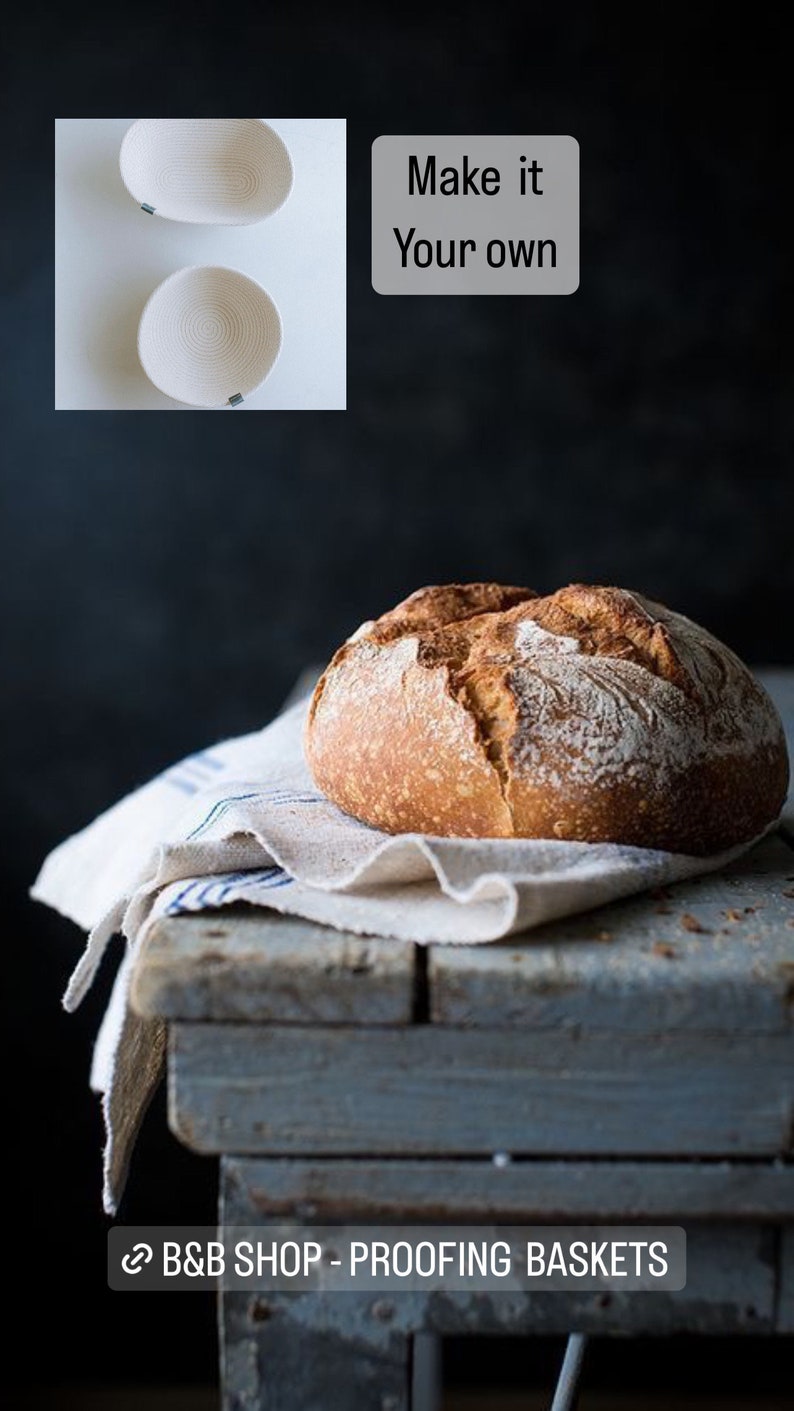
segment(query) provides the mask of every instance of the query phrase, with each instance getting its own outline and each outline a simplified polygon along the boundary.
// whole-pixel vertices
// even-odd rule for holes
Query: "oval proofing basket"
[[[293,171],[288,149],[275,131],[261,119],[138,119],[127,131],[121,145],[120,164],[122,179],[133,198],[147,211],[175,221],[206,224],[243,225],[261,221],[281,207],[292,187]]]
[[[282,339],[281,319],[275,304],[261,285],[238,271],[223,267],[189,267],[175,272],[154,290],[143,311],[138,330],[138,354],[143,369],[154,385],[167,395],[192,407],[219,407],[230,402],[232,406],[252,393],[267,377],[277,359]]]

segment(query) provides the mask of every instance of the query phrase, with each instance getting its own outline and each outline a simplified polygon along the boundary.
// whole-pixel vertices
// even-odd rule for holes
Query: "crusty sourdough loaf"
[[[777,817],[787,791],[788,761],[781,723],[770,698],[733,653],[699,626],[632,591],[575,584],[543,598],[524,588],[485,584],[423,588],[376,621],[366,623],[337,652],[315,689],[306,729],[306,754],[316,784],[345,812],[384,831],[471,837],[526,837],[618,842],[695,854],[711,854],[753,838]]]

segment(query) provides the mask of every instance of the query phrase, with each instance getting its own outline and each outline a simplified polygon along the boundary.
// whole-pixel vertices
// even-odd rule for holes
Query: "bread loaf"
[[[757,836],[777,817],[787,791],[788,763],[782,726],[769,696],[733,652],[693,622],[639,595],[619,588],[572,585],[545,597],[522,588],[487,583],[423,588],[376,621],[366,623],[337,652],[315,689],[306,727],[306,754],[318,787],[345,812],[386,832],[418,832],[445,836],[609,841],[700,855],[714,853]]]

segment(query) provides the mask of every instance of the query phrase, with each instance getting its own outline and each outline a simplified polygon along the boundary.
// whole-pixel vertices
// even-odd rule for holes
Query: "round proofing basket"
[[[234,269],[215,267],[188,267],[174,273],[155,289],[142,312],[138,333],[138,355],[144,371],[154,385],[168,396],[193,407],[218,407],[245,399],[265,380],[276,361],[282,342],[282,322],[273,300],[258,282]]]
[[[293,181],[292,163],[284,142],[268,124],[259,119],[139,119],[126,131],[120,150],[120,171],[127,190],[147,212],[182,222],[223,225],[244,225],[261,221],[278,209],[288,197]]]

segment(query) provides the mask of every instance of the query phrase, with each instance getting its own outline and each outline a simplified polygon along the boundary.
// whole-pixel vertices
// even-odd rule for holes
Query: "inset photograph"
[[[346,406],[346,123],[344,119],[164,119],[56,119],[55,130],[55,410],[344,410]]]

